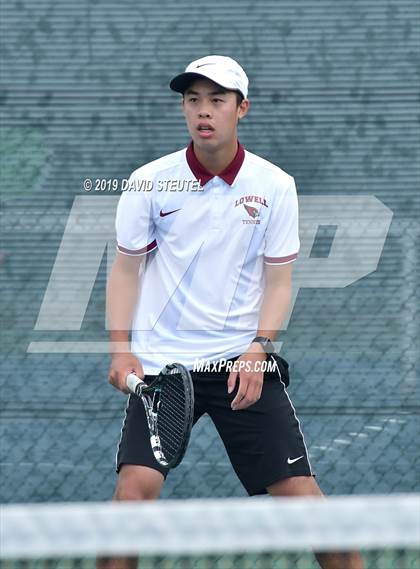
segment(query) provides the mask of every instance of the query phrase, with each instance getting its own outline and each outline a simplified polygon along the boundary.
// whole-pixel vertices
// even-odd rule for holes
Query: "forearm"
[[[291,287],[287,285],[267,285],[264,290],[263,299],[259,316],[258,329],[256,335],[267,337],[274,341],[281,326],[287,315],[291,299]]]
[[[284,265],[267,265],[265,268],[265,285],[263,293],[263,299],[260,310],[257,335],[267,337],[274,341],[282,324],[287,316],[291,300],[292,292],[292,277],[293,263]]]
[[[110,353],[130,352],[129,336],[132,324],[135,307],[137,302],[139,281],[137,272],[123,270],[116,262],[112,268],[107,287],[106,301],[107,307],[107,326],[110,333]]]

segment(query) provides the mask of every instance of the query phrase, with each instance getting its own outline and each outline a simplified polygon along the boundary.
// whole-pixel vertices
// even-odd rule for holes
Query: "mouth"
[[[213,133],[214,132],[214,128],[210,125],[205,123],[200,123],[197,128],[198,134],[199,132],[200,137],[206,138],[210,137]]]

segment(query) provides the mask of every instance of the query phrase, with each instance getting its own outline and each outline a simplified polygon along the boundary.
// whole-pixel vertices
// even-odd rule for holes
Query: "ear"
[[[240,104],[238,108],[238,119],[242,119],[247,113],[249,109],[250,105],[249,100],[247,99],[243,99]]]

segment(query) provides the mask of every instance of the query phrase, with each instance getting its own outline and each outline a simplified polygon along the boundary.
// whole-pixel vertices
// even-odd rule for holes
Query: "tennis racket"
[[[174,469],[182,460],[186,451],[192,427],[194,411],[194,394],[192,380],[189,372],[182,364],[174,363],[165,366],[151,384],[147,384],[133,373],[129,374],[126,379],[128,390],[142,399],[146,414],[150,435],[150,440],[153,453],[158,463],[163,466]]]

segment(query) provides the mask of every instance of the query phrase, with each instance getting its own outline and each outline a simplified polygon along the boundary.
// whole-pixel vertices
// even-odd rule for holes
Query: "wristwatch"
[[[261,344],[266,354],[271,354],[275,352],[275,350],[272,342],[269,337],[258,336],[253,339],[252,343],[257,343]]]

